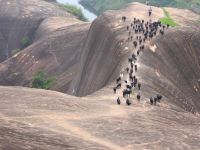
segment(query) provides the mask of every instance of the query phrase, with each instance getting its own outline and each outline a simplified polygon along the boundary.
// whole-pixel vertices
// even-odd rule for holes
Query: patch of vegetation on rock
[[[60,4],[58,5],[66,11],[72,14],[77,17],[79,17],[77,18],[83,21],[88,21],[88,20],[84,15],[81,8],[78,7],[67,3],[65,4]]]
[[[20,42],[21,42],[21,45],[22,49],[25,48],[31,44],[31,39],[30,41],[29,37],[26,36],[22,38]]]
[[[49,77],[42,71],[40,71],[36,73],[33,78],[32,85],[31,87],[34,88],[43,89],[47,89],[47,90],[51,88],[52,87],[54,82],[54,78],[50,77]]]
[[[179,25],[173,20],[169,14],[169,13],[166,9],[162,8],[165,15],[165,17],[160,19],[161,23],[165,25],[168,25],[174,27]]]

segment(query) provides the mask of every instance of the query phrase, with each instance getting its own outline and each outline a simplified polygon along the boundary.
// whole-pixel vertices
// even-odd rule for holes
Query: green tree
[[[46,89],[50,89],[52,87],[54,80],[52,77],[47,77],[44,72],[40,71],[36,73],[33,78],[32,84],[32,88]]]

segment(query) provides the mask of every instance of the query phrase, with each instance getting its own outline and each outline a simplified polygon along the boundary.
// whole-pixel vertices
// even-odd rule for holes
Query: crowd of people
[[[131,94],[135,91],[137,91],[136,98],[139,102],[141,99],[141,93],[142,85],[137,76],[136,75],[139,68],[137,62],[138,58],[145,48],[145,45],[146,41],[150,40],[158,34],[164,35],[165,31],[165,30],[169,28],[169,25],[164,25],[159,21],[155,21],[153,22],[150,18],[152,14],[152,9],[150,5],[149,8],[148,13],[149,19],[149,21],[142,20],[137,18],[133,18],[133,19],[129,25],[126,25],[126,29],[128,33],[128,37],[127,42],[131,42],[133,45],[134,51],[128,59],[128,65],[124,71],[116,80],[116,85],[113,89],[116,95],[118,90],[122,91],[122,95],[125,100],[127,105],[131,105],[130,97],[135,94]],[[162,95],[158,94],[149,98],[149,101],[151,105],[155,105],[162,100]],[[128,21],[126,16],[122,16],[122,21],[124,24]],[[121,101],[119,97],[117,99],[117,104],[121,105]],[[123,78],[125,77],[124,74],[128,77],[124,80]],[[125,84],[125,86],[121,85]],[[149,6],[149,1],[148,4]]]

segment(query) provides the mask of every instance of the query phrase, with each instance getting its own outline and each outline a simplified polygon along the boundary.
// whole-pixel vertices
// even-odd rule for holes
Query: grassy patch
[[[27,37],[23,37],[21,40],[21,45],[22,49],[26,47],[31,44],[31,40]]]
[[[88,20],[84,15],[81,8],[78,7],[67,3],[65,4],[60,4],[58,5],[66,11],[72,14],[77,17],[79,17],[77,18],[83,21],[88,21]]]
[[[54,79],[51,77],[47,77],[47,75],[45,75],[45,73],[41,71],[40,71],[34,75],[32,83],[32,88],[45,89],[50,89],[52,86],[54,82]]]
[[[169,12],[163,8],[162,8],[165,15],[165,17],[160,19],[161,23],[165,25],[169,25],[173,27],[178,26],[178,24],[173,20],[169,14]]]

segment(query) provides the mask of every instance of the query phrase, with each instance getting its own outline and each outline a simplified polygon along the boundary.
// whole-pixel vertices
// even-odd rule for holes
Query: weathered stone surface
[[[42,0],[28,0],[30,1],[24,0],[0,0],[0,54],[0,62],[1,62],[5,60],[11,56],[11,51],[15,49],[18,49],[23,48],[22,43],[21,45],[21,40],[25,37],[29,38],[30,42],[35,40],[34,39],[35,33],[38,27],[43,20],[49,17],[60,16],[64,17],[73,18],[73,16],[60,9],[59,7],[53,4],[46,2]]]
[[[15,150],[30,149],[48,150],[53,149],[69,149],[76,150],[83,149],[88,150],[92,149],[135,150],[157,149],[162,150],[168,149],[181,150],[199,150],[200,144],[200,119],[198,115],[200,108],[199,98],[200,78],[200,59],[199,46],[200,36],[199,25],[195,22],[200,17],[186,10],[169,9],[174,19],[181,25],[167,31],[164,36],[158,36],[153,40],[148,42],[146,48],[138,60],[138,69],[137,76],[142,84],[141,102],[136,101],[135,95],[131,96],[131,107],[125,106],[121,91],[117,91],[117,95],[113,94],[113,80],[117,78],[122,68],[126,67],[128,55],[132,53],[133,49],[126,41],[127,36],[126,27],[135,16],[147,20],[146,6],[138,3],[134,3],[119,11],[108,11],[92,23],[91,28],[89,23],[84,23],[62,11],[52,4],[41,1],[20,1],[23,7],[18,7],[19,1],[0,1],[4,9],[1,13],[0,22],[4,15],[6,19],[1,22],[13,22],[13,18],[20,22],[16,26],[12,24],[0,25],[5,32],[1,37],[8,34],[8,29],[4,30],[5,26],[16,28],[25,26],[17,16],[17,11],[12,13],[7,10],[20,9],[20,14],[38,15],[38,8],[51,11],[36,18],[37,26],[30,15],[26,21],[28,29],[24,28],[20,33],[29,33],[33,27],[38,27],[34,31],[32,44],[28,47],[0,64],[0,85],[17,85],[30,86],[32,76],[41,69],[50,75],[56,77],[56,83],[52,89],[80,96],[91,95],[79,98],[56,92],[18,87],[0,87],[0,149],[11,149]],[[149,106],[149,97],[160,92],[164,96],[162,102],[156,106]],[[162,9],[153,7],[154,12],[151,19],[156,20],[163,16]],[[118,106],[115,101],[119,94],[123,104]],[[127,15],[128,20],[125,24],[121,22],[121,16]],[[60,15],[54,14],[57,9]],[[4,42],[1,46],[5,47]]]
[[[133,105],[129,107],[125,106],[125,102],[123,100],[121,106],[116,105],[114,100],[115,98],[110,87],[105,88],[88,97],[78,98],[70,96],[60,93],[51,91],[39,90],[17,87],[0,87],[0,122],[0,149],[37,149],[41,150],[52,149],[71,149],[76,150],[80,149],[89,150],[93,149],[95,150],[99,149],[108,150],[108,149],[117,150],[149,149],[150,150],[159,149],[163,150],[168,149],[189,150],[191,149],[198,150],[200,146],[200,118],[175,106],[168,103],[168,99],[164,98],[164,102],[157,106],[151,106],[143,100],[140,104],[133,99]]]

